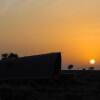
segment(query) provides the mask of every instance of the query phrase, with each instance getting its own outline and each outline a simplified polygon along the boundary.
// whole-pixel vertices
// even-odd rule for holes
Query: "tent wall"
[[[49,54],[38,55],[32,56],[19,58],[13,59],[4,60],[0,61],[0,79],[25,79],[23,78],[28,79],[26,78],[30,79],[28,78],[33,79],[44,79],[51,78],[53,75],[61,70],[61,54],[59,53],[51,53]]]

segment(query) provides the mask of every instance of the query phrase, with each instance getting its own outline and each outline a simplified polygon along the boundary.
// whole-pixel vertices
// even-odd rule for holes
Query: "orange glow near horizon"
[[[9,2],[4,0],[6,3],[0,1],[0,49],[0,54],[7,52],[15,52],[22,56],[25,55],[29,55],[45,53],[52,52],[61,51],[62,55],[63,62],[62,62],[64,66],[71,64],[74,64],[78,66],[83,65],[88,65],[88,61],[92,58],[96,58],[96,64],[99,65],[100,63],[99,58],[100,60],[100,45],[99,47],[100,41],[100,1],[98,0],[68,0],[24,0],[26,1],[20,0],[9,0]]]
[[[91,65],[94,65],[96,63],[95,59],[91,59],[90,62]]]

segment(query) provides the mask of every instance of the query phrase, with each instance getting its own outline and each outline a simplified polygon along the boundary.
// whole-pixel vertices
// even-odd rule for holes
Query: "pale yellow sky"
[[[100,63],[99,58],[100,60],[100,45],[99,47],[100,41],[100,1],[98,0],[0,0],[0,54],[7,52],[15,52],[22,56],[25,55],[38,54],[56,51],[60,51],[62,52],[63,64],[74,64],[79,66],[80,65],[87,65],[90,59],[95,58],[98,66]]]

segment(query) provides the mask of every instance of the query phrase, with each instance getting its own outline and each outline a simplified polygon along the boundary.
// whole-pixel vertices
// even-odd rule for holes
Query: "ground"
[[[43,99],[48,100],[70,100],[74,99],[85,100],[95,100],[99,98],[100,98],[100,86],[99,81],[97,82],[93,81],[87,82],[89,81],[83,82],[75,80],[69,80],[62,79],[58,80],[14,80],[6,81],[8,80],[0,82],[0,100],[45,100]]]

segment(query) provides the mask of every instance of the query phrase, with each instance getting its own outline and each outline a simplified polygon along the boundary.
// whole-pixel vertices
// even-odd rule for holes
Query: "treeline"
[[[87,68],[82,68],[82,70],[95,70],[95,67],[89,67]],[[73,70],[74,66],[75,65],[70,64],[72,65],[68,65],[67,69],[69,70]]]

